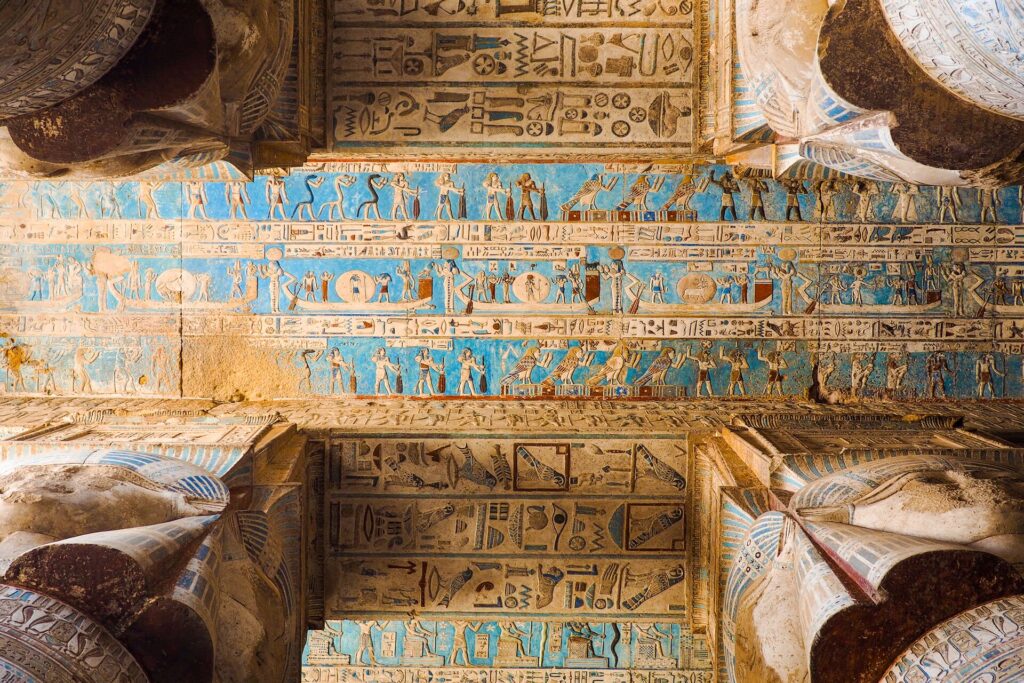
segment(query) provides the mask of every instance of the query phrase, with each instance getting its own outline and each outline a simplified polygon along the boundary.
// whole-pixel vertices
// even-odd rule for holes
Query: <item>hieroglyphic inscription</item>
[[[698,38],[693,30],[693,5],[689,0],[612,2],[608,0],[452,2],[338,0],[334,3],[333,62],[330,96],[335,150],[372,152],[384,146],[393,155],[440,156],[467,143],[508,155],[516,148],[529,148],[534,156],[546,150],[579,149],[596,155],[617,150],[653,155],[653,144],[668,144],[679,151],[689,149],[692,139],[694,61]]]
[[[384,613],[499,615],[506,612],[534,618],[555,618],[586,614],[597,620],[686,615],[686,480],[689,457],[684,441],[641,442],[598,440],[409,440],[377,439],[333,442],[326,464],[325,528],[327,532],[326,613],[329,618]]]
[[[1019,352],[1024,345],[1024,277],[1018,192],[1002,190],[995,223],[974,192],[963,191],[957,221],[942,213],[936,188],[920,189],[919,223],[901,223],[897,195],[886,186],[866,200],[844,184],[797,196],[801,212],[786,212],[787,191],[772,180],[734,192],[731,208],[720,185],[727,167],[685,168],[671,165],[378,163],[325,162],[283,179],[218,182],[9,183],[0,187],[5,219],[0,225],[1,374],[11,394],[209,395],[215,386],[245,394],[248,387],[197,370],[203,363],[243,377],[250,364],[280,375],[274,396],[440,396],[681,398],[803,396],[813,390],[825,398],[1011,397],[1024,391]],[[220,345],[234,351],[223,363],[209,355]]]

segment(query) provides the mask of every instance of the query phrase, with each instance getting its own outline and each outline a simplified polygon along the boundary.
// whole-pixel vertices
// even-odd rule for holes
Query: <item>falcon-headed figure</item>
[[[675,349],[667,346],[662,348],[659,354],[644,373],[633,383],[637,386],[658,385],[662,385],[666,384],[666,377],[669,370],[673,368],[679,368],[686,359],[685,356],[677,358]]]
[[[577,369],[586,365],[585,360],[585,355],[581,347],[574,346],[569,348],[564,356],[555,367],[541,383],[543,386],[552,387],[557,383],[566,384],[573,384],[573,377]]]
[[[539,362],[540,350],[538,346],[532,346],[527,349],[513,367],[500,381],[501,387],[507,388],[517,383],[531,384],[533,371]]]
[[[587,385],[592,386],[600,385],[602,381],[611,386],[624,384],[629,371],[634,363],[634,354],[623,340],[615,346],[611,354],[602,366],[594,371],[587,380]]]
[[[589,210],[595,207],[597,196],[602,192],[612,190],[617,184],[618,178],[612,178],[611,182],[606,185],[604,181],[604,174],[593,174],[569,200],[561,205],[562,211],[567,212],[571,210],[579,203],[582,210]]]
[[[622,211],[627,209],[634,204],[639,211],[648,211],[647,198],[650,193],[660,190],[665,180],[664,176],[660,177],[652,183],[649,175],[641,174],[633,184],[621,203],[615,209]]]
[[[683,210],[691,210],[690,203],[698,190],[691,175],[686,175],[679,182],[672,193],[662,206],[662,210],[667,210],[674,206],[678,206]]]

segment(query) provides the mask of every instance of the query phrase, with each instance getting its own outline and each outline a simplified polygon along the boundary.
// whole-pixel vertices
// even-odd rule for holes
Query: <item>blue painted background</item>
[[[467,166],[445,167],[341,166],[284,177],[284,194],[271,222],[267,177],[248,184],[12,182],[0,186],[0,349],[0,368],[7,393],[162,395],[210,395],[200,372],[180,372],[180,363],[201,362],[210,339],[247,340],[288,379],[279,396],[389,394],[377,379],[374,355],[387,354],[390,395],[417,395],[692,397],[698,395],[805,396],[814,384],[814,365],[831,366],[820,392],[867,397],[1016,397],[1024,394],[1020,349],[1024,344],[1024,280],[1018,187],[998,193],[997,222],[983,223],[977,190],[962,189],[958,225],[939,224],[936,189],[920,187],[915,223],[892,222],[897,198],[885,185],[871,198],[873,223],[859,225],[852,184],[842,185],[831,220],[821,220],[815,187],[799,197],[803,221],[785,222],[786,192],[768,180],[767,222],[747,222],[751,192],[745,184],[735,197],[739,221],[718,222],[723,192],[714,183],[694,196],[690,215],[669,202],[681,182],[722,175],[727,169],[607,168],[598,165]],[[546,221],[539,192],[531,193],[539,220],[505,218],[507,195],[498,194],[489,213],[484,182],[494,172],[518,214],[524,173],[546,194]],[[395,173],[419,191],[419,220],[392,220]],[[489,279],[520,278],[509,309],[500,281],[494,303],[464,282],[482,274]],[[606,186],[589,212],[563,208],[587,180],[603,173]],[[444,173],[465,193],[465,218],[456,191],[437,221],[439,181]],[[571,303],[573,271],[595,297],[574,307],[557,307],[559,287]],[[684,277],[697,278],[699,303],[684,301],[676,283]],[[401,306],[400,270],[408,266],[410,280],[415,305]],[[461,292],[448,300],[442,271],[452,265]],[[570,376],[551,373],[574,354],[587,362]],[[785,361],[777,381],[763,359],[777,351]],[[419,382],[424,348],[429,357],[430,389]],[[361,271],[360,295],[337,289]],[[382,219],[369,213],[373,176]],[[468,384],[459,373],[467,352],[474,354]],[[526,301],[525,274],[535,275],[534,301]],[[782,278],[792,263],[794,290],[787,295]],[[245,193],[231,219],[230,192]],[[658,247],[678,247],[676,254],[643,255]],[[384,302],[380,284],[389,278],[391,306]],[[663,293],[654,297],[656,274],[664,280]],[[949,275],[963,263],[960,285]],[[730,278],[747,278],[746,301],[740,284]],[[623,289],[618,301],[615,281],[621,272]],[[324,302],[322,274],[331,276]],[[573,249],[550,258],[545,251]],[[405,210],[415,214],[410,193]],[[310,292],[302,283],[312,273]]]

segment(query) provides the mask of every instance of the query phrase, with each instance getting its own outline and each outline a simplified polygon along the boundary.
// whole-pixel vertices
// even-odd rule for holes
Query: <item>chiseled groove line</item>
[[[545,29],[555,31],[579,29],[617,29],[621,28],[636,29],[694,29],[694,22],[668,21],[658,22],[621,19],[613,19],[606,22],[596,21],[577,22],[570,18],[566,18],[563,23],[534,23],[523,21],[487,20],[455,22],[447,22],[442,20],[426,21],[376,21],[369,20],[355,21],[333,21],[332,28],[372,28],[384,31],[392,30],[423,29],[449,30],[462,28],[485,30],[508,28],[531,30],[532,29]],[[351,45],[344,37],[340,38],[335,37],[332,42],[336,45],[340,43]]]
[[[661,561],[671,558],[680,559],[680,555],[685,549],[650,551],[623,551],[619,553],[603,553],[585,554],[573,551],[533,551],[521,550],[515,553],[490,553],[482,549],[459,552],[445,551],[396,550],[384,552],[368,552],[357,548],[350,550],[342,550],[331,548],[326,550],[328,558],[341,560],[360,559],[384,560],[392,558],[406,560],[425,559],[423,560],[454,559],[478,560],[482,563],[497,560],[513,560],[527,558],[532,560],[541,559],[578,561],[584,563],[594,560],[616,560],[631,559],[647,561]]]
[[[333,148],[335,152],[350,150],[356,151],[366,148],[374,149],[407,148],[436,148],[436,153],[450,153],[452,149],[477,148],[485,151],[495,148],[510,148],[522,153],[527,159],[530,151],[559,151],[564,148],[574,151],[586,152],[592,150],[603,152],[608,149],[638,150],[643,153],[658,152],[663,156],[673,149],[691,149],[693,145],[691,140],[672,140],[644,142],[623,142],[607,141],[596,143],[592,141],[582,141],[576,142],[571,140],[546,142],[542,140],[531,143],[518,142],[513,140],[489,142],[485,141],[461,141],[452,136],[452,139],[426,140],[398,140],[392,141],[370,140],[355,140],[335,141]],[[394,159],[394,161],[409,161],[409,156]],[[420,160],[429,162],[434,160],[428,158]]]
[[[532,80],[484,81],[447,80],[440,76],[433,80],[404,81],[400,79],[371,81],[346,81],[344,87],[354,89],[365,89],[369,88],[386,89],[390,87],[403,88],[450,88],[485,89],[514,88],[520,86],[532,88],[550,88],[554,86],[595,89],[616,88],[633,92],[656,89],[693,88],[693,82],[667,80],[663,81],[655,81],[619,79],[606,81],[580,80],[570,78],[554,79],[546,81]],[[681,96],[688,93],[672,93]]]

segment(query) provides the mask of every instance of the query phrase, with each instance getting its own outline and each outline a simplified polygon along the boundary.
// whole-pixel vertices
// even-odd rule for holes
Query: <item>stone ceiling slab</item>
[[[656,159],[670,152],[688,157],[693,151],[697,43],[692,2],[613,2],[602,0],[559,2],[407,2],[377,3],[360,0],[338,0],[334,5],[329,111],[333,120],[333,154],[422,159],[467,158],[565,158],[565,154],[601,158]]]

